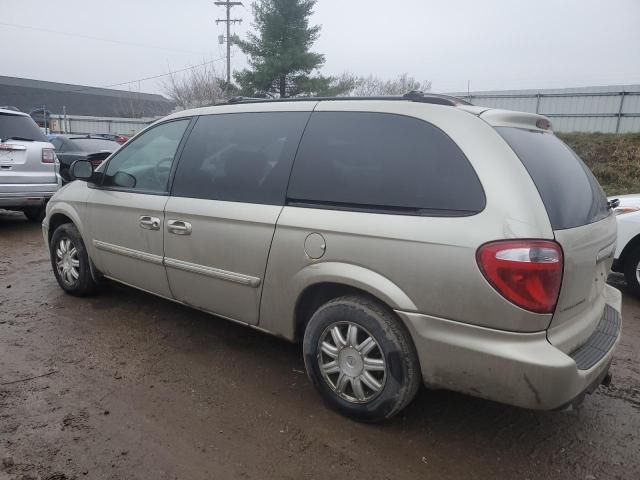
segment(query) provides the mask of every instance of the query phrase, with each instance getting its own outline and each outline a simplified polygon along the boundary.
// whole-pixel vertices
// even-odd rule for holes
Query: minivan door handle
[[[167,224],[167,228],[169,232],[177,235],[190,235],[192,231],[192,225],[188,222],[183,221],[179,220],[168,220]]]
[[[141,228],[151,230],[160,230],[160,219],[156,217],[148,216],[144,215],[139,217],[139,224]]]

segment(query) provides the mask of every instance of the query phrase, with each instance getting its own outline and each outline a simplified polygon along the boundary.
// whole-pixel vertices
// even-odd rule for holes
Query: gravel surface
[[[535,413],[448,392],[422,390],[416,399],[401,415],[386,423],[372,426],[355,423],[328,410],[304,376],[300,347],[269,336],[114,283],[107,283],[98,297],[79,299],[64,294],[54,279],[38,225],[28,223],[20,214],[0,212],[0,479],[34,480],[97,479],[369,479],[640,479],[640,302],[625,294],[623,308],[623,337],[613,363],[614,384],[588,397],[580,409],[568,412]]]

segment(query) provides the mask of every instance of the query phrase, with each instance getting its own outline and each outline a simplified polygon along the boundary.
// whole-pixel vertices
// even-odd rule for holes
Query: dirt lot
[[[355,423],[327,410],[305,378],[300,347],[116,284],[108,284],[100,296],[84,300],[64,295],[52,276],[39,226],[27,223],[20,214],[0,213],[0,479],[257,479],[349,478],[356,479],[552,479],[640,479],[640,302],[624,295],[624,336],[613,363],[614,384],[587,398],[582,408],[571,412],[535,413],[451,393],[422,391],[414,403],[398,417],[385,424],[373,426]]]

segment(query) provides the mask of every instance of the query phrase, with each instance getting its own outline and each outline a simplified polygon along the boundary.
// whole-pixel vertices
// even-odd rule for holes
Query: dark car
[[[101,134],[92,134],[92,136],[114,141],[121,145],[125,143],[129,140],[129,137],[123,135],[111,133],[105,133]]]
[[[98,137],[87,135],[56,135],[50,141],[54,145],[60,164],[60,174],[64,184],[73,180],[69,171],[71,164],[77,160],[88,160],[96,167],[102,163],[102,161],[121,146],[117,142]]]

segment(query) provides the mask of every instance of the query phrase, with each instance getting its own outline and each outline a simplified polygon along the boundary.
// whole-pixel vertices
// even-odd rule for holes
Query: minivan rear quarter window
[[[497,127],[496,129],[511,147],[524,165],[536,186],[544,204],[554,230],[568,229],[593,223],[607,217],[610,213],[606,196],[594,176],[578,155],[552,133],[512,127]]]
[[[485,197],[480,181],[468,160],[453,140],[437,127],[419,119],[395,114],[363,112],[317,112],[312,115],[302,140],[294,165],[288,193],[288,200],[291,205],[403,214],[449,216],[472,215],[484,209]]]

